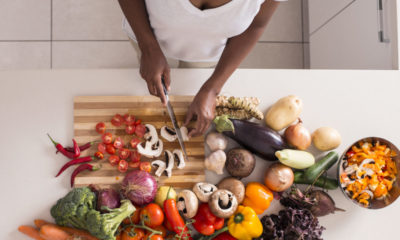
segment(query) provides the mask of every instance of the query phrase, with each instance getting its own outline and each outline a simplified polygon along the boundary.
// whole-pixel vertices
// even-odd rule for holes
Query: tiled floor
[[[123,16],[117,0],[0,0],[0,15],[2,19],[0,23],[0,69],[53,68],[123,68],[138,67],[139,65],[136,55],[121,27]],[[281,3],[270,24],[252,53],[246,58],[241,67],[248,68],[303,68],[307,65],[304,59],[304,47],[307,41],[303,37],[303,0],[292,0]]]

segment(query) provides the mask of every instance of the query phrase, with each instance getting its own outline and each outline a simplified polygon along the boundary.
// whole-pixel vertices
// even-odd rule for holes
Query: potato
[[[338,131],[337,130],[330,127],[321,127],[314,131],[312,135],[312,141],[315,147],[320,150],[323,151],[328,151],[337,148],[341,143],[341,137]]]
[[[277,131],[279,131],[287,127],[296,120],[299,116],[302,110],[303,106],[302,100],[296,96],[292,95],[280,99],[270,108],[265,117],[267,126]]]

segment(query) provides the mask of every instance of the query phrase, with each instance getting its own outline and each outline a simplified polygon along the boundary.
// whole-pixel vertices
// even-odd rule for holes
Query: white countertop
[[[72,170],[58,178],[54,178],[55,173],[65,162],[64,158],[55,152],[46,135],[48,131],[61,142],[69,142],[73,135],[73,97],[81,95],[147,95],[147,88],[136,70],[59,70],[55,71],[30,71],[0,72],[0,139],[1,159],[0,178],[1,190],[0,207],[2,205],[0,227],[0,240],[29,239],[17,232],[18,225],[25,224],[32,225],[35,218],[52,219],[49,212],[52,205],[69,191],[69,175]],[[261,109],[265,111],[277,99],[290,94],[298,95],[304,102],[304,109],[301,116],[306,127],[311,131],[321,126],[331,126],[337,128],[342,135],[343,142],[337,151],[341,154],[346,147],[362,137],[377,136],[385,138],[400,146],[400,72],[390,71],[332,71],[288,70],[237,70],[223,89],[223,93],[239,96],[258,96],[261,100]],[[339,189],[329,192],[339,207],[347,210],[320,218],[321,224],[327,228],[323,235],[324,239],[394,239],[399,235],[396,228],[400,206],[400,200],[383,210],[369,210],[363,209],[346,200]],[[172,70],[172,95],[193,95],[210,74],[212,70]],[[262,175],[269,163],[258,158],[256,171],[243,181],[262,181]],[[207,177],[210,182],[216,183],[218,178],[212,173],[207,172]],[[279,205],[276,201],[265,213],[276,212]],[[335,168],[331,173],[335,177]]]

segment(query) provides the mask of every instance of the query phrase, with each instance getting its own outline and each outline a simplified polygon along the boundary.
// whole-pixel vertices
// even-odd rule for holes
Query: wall
[[[117,0],[0,0],[0,69],[14,69],[37,68],[45,69],[54,68],[123,68],[138,67],[138,61],[135,53],[121,27],[123,16]],[[266,31],[253,51],[243,63],[241,67],[252,68],[304,68],[302,17],[302,0],[290,0],[281,4]]]

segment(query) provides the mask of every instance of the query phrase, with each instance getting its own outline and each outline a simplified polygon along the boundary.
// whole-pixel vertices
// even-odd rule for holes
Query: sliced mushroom
[[[216,191],[212,194],[210,199],[208,203],[211,211],[214,215],[220,218],[228,218],[232,215],[233,215],[236,210],[238,206],[238,204],[237,200],[235,196],[232,192],[229,191],[224,189],[221,189]]]
[[[158,135],[156,129],[153,125],[149,124],[145,124],[146,129],[146,133],[145,133],[144,138],[148,143],[149,141],[152,145],[158,142],[159,138],[158,140]]]
[[[211,196],[214,192],[218,190],[216,186],[212,184],[208,183],[200,182],[201,183],[196,183],[193,188],[193,191],[201,202],[208,202]]]
[[[182,190],[177,196],[177,207],[179,211],[183,213],[183,215],[187,218],[193,218],[197,213],[199,202],[198,204],[198,199],[193,191],[189,190]]]
[[[168,141],[171,142],[175,141],[177,139],[177,135],[174,129],[171,128],[167,126],[163,126],[160,131],[161,136]]]
[[[182,136],[183,141],[189,141],[188,133],[188,129],[184,126],[183,125],[180,129]]]
[[[173,154],[175,159],[177,162],[177,168],[179,169],[183,169],[185,166],[185,161],[183,153],[180,149],[175,149],[174,151],[173,149]]]
[[[165,150],[164,155],[165,153],[165,160],[167,163],[168,164],[166,169],[165,170],[167,174],[168,178],[172,176],[172,170],[174,166],[174,157],[172,153],[168,150]]]
[[[220,175],[223,174],[223,171],[225,164],[227,158],[225,152],[222,150],[217,150],[209,155],[205,160],[205,165],[206,169],[213,171],[218,174]]]
[[[149,141],[145,142],[145,147],[142,146],[142,144],[138,144],[137,147],[138,152],[142,155],[149,158],[158,157],[161,155],[163,148],[163,144],[161,140],[159,139],[155,144],[151,144]]]
[[[155,173],[156,176],[160,177],[165,170],[166,169],[166,165],[164,161],[160,160],[156,160],[151,163],[151,165],[154,167],[158,167]]]

